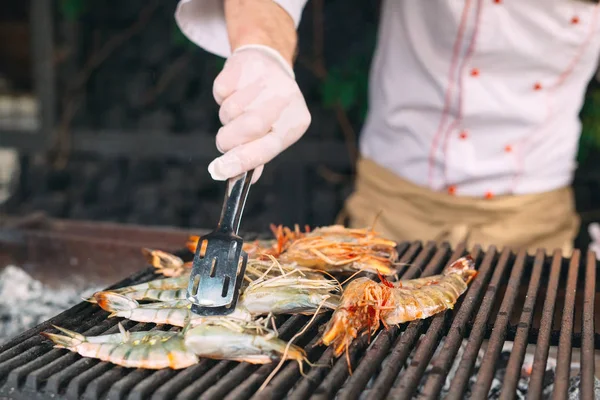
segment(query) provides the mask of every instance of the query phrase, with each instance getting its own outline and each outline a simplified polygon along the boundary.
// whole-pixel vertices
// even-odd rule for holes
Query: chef
[[[370,73],[369,112],[360,137],[360,151],[355,188],[345,207],[352,226],[368,227],[381,212],[376,230],[397,240],[431,240],[524,248],[534,252],[537,248],[560,249],[569,254],[579,227],[571,185],[575,169],[581,126],[578,116],[587,86],[597,70],[600,53],[600,5],[594,0],[383,0],[377,45]],[[214,82],[213,91],[223,126],[216,135],[216,146],[222,154],[207,167],[214,180],[223,180],[257,167],[256,181],[264,165],[301,138],[312,120],[293,72],[298,26],[307,0],[180,0],[175,17],[182,32],[201,48],[228,59]]]

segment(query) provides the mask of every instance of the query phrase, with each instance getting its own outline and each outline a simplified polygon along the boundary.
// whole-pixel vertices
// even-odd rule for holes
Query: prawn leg
[[[149,264],[156,268],[156,272],[169,277],[176,277],[185,276],[189,277],[191,270],[192,262],[184,262],[181,258],[169,253],[159,250],[143,248],[142,253]]]

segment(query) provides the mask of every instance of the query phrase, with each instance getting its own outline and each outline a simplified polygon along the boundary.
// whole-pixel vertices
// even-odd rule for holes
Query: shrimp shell
[[[191,303],[187,300],[178,300],[167,302],[140,304],[135,300],[121,294],[105,291],[107,292],[98,292],[94,296],[99,306],[106,311],[110,312],[109,318],[114,317],[122,317],[133,321],[140,322],[160,324],[167,324],[180,327],[184,327],[188,321],[191,326],[196,326],[205,323],[215,317],[205,317],[199,316],[191,312]],[[242,321],[251,321],[251,316],[247,311],[239,307],[231,314],[227,316],[232,319],[238,319]]]
[[[84,356],[98,359],[129,368],[162,369],[166,368],[177,369],[185,368],[197,363],[200,357],[248,362],[254,364],[266,364],[278,359],[295,360],[300,364],[306,359],[306,353],[299,347],[289,344],[270,333],[264,333],[262,327],[238,324],[224,317],[211,323],[202,325],[179,332],[148,331],[128,332],[119,324],[120,333],[91,337],[63,328],[55,326],[63,335],[45,332],[41,334],[51,340],[57,348],[64,348]]]
[[[467,289],[468,285],[477,273],[474,267],[474,261],[469,255],[455,261],[440,275],[434,277],[422,278],[412,281],[404,281],[398,287],[387,281],[377,282],[365,277],[359,278],[349,283],[343,292],[339,307],[335,310],[322,335],[322,342],[326,345],[334,344],[334,355],[339,356],[359,334],[373,334],[379,327],[381,322],[385,327],[415,320],[428,318],[440,312],[453,308],[457,300]]]
[[[98,359],[129,368],[160,369],[166,368],[179,369],[188,367],[198,362],[198,356],[186,348],[183,338],[178,332],[163,331],[131,332],[126,332],[119,323],[121,333],[96,336],[85,336],[61,327],[53,326],[65,335],[44,332],[41,334],[53,342],[56,348],[63,348],[78,353],[83,356]]]
[[[309,234],[292,242],[279,258],[280,262],[295,263],[301,266],[333,272],[355,271],[363,270],[388,276],[396,273],[395,262],[398,256],[396,242],[380,237],[374,231],[362,229],[350,229],[339,225],[317,228]]]

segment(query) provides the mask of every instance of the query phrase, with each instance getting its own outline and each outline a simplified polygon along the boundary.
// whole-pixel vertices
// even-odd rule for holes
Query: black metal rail
[[[540,250],[533,256],[490,247],[486,252],[476,246],[471,252],[477,263],[479,273],[453,310],[430,318],[381,330],[374,338],[361,337],[351,345],[349,351],[352,373],[348,369],[346,357],[334,358],[331,349],[316,345],[319,339],[319,326],[326,322],[329,314],[321,315],[295,343],[305,348],[311,361],[319,366],[305,369],[305,376],[301,375],[298,365],[292,362],[286,364],[263,391],[256,392],[276,364],[259,366],[229,361],[202,360],[195,366],[179,371],[166,370],[156,371],[128,369],[53,348],[39,333],[53,330],[51,323],[89,335],[116,333],[118,319],[107,319],[107,313],[90,304],[82,303],[25,333],[0,348],[0,398],[29,399],[126,399],[260,399],[264,398],[325,399],[336,397],[342,399],[418,398],[437,399],[454,365],[448,399],[464,399],[469,392],[472,399],[487,398],[502,347],[508,339],[514,342],[501,392],[501,399],[514,399],[528,343],[537,343],[527,398],[539,400],[550,347],[559,345],[554,398],[566,400],[573,345],[582,344],[581,398],[594,398],[594,350],[600,346],[600,338],[594,325],[594,309],[596,290],[596,259],[592,253],[583,257],[577,250],[568,261],[558,251],[549,256]],[[400,275],[404,279],[439,273],[447,264],[466,253],[462,246],[454,250],[445,245],[405,243],[399,247],[401,261],[410,265]],[[287,340],[310,320],[307,316],[280,318],[280,335]],[[156,277],[149,268],[116,285],[120,286],[146,281]],[[125,327],[131,330],[174,329],[123,320]],[[475,362],[486,338],[487,346],[481,366],[475,374]],[[551,326],[560,304],[564,304],[560,315],[561,325]],[[456,357],[466,338],[468,343],[461,356]],[[469,381],[476,374],[475,384],[470,386]]]

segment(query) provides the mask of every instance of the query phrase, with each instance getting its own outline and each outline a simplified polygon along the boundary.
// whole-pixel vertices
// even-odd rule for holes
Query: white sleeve
[[[209,52],[225,58],[232,54],[225,22],[223,0],[179,0],[175,14],[175,20],[184,35],[191,41],[200,47]],[[308,0],[272,0],[282,7],[292,18],[297,29],[300,22],[303,10]]]

